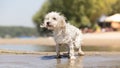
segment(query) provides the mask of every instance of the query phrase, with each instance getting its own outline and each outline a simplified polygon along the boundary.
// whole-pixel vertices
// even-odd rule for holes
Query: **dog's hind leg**
[[[78,54],[79,56],[83,56],[84,54],[84,53],[81,48],[81,45],[78,49]]]
[[[78,50],[78,55],[83,56],[84,54],[84,53],[81,48],[81,45],[82,39],[81,35],[78,34],[75,39],[74,46],[75,44],[75,46]]]

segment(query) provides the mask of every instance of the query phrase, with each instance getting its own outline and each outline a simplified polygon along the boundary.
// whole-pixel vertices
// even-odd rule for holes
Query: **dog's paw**
[[[56,57],[57,59],[62,58],[61,55],[57,55]]]
[[[78,55],[80,56],[84,56],[86,54],[83,52],[79,52]]]
[[[71,60],[73,60],[77,58],[75,56],[71,56],[70,59]]]
[[[65,57],[68,57],[69,59],[69,53],[63,53],[64,58]]]

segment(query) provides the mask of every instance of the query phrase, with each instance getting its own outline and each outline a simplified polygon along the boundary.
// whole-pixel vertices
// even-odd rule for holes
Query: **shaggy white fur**
[[[51,12],[49,13],[45,16],[44,23],[42,26],[43,27],[45,27],[51,30],[53,30],[54,37],[56,44],[56,48],[57,58],[60,58],[60,51],[59,47],[60,45],[64,45],[68,46],[68,54],[70,58],[71,59],[75,59],[74,53],[74,49],[75,47],[79,49],[78,52],[79,55],[84,55],[84,53],[81,49],[82,34],[80,30],[72,25],[68,23],[66,23],[65,18],[62,14],[61,16],[60,13],[56,12]]]

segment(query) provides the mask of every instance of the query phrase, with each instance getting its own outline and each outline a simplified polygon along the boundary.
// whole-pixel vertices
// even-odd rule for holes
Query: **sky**
[[[31,27],[35,27],[35,26],[32,20],[32,16],[40,9],[45,0],[0,0],[0,26],[24,26]]]

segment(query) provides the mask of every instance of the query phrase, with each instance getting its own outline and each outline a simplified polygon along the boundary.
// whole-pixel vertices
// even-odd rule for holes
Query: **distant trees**
[[[33,16],[33,20],[37,26],[39,31],[40,31],[40,34],[44,32],[45,28],[44,30],[39,28],[40,23],[44,22],[43,21],[44,15],[49,12],[52,11],[57,11],[63,13],[70,23],[80,28],[89,27],[93,28],[95,25],[95,23],[99,16],[100,18],[100,15],[105,14],[109,14],[113,11],[112,10],[111,6],[117,2],[117,0],[46,0],[46,1],[38,12]]]
[[[112,5],[112,10],[111,14],[120,13],[120,0],[117,0],[115,4]]]
[[[0,37],[6,37],[7,36],[14,37],[27,36],[37,36],[38,34],[37,30],[35,28],[25,27],[10,27],[4,26],[0,26]]]

